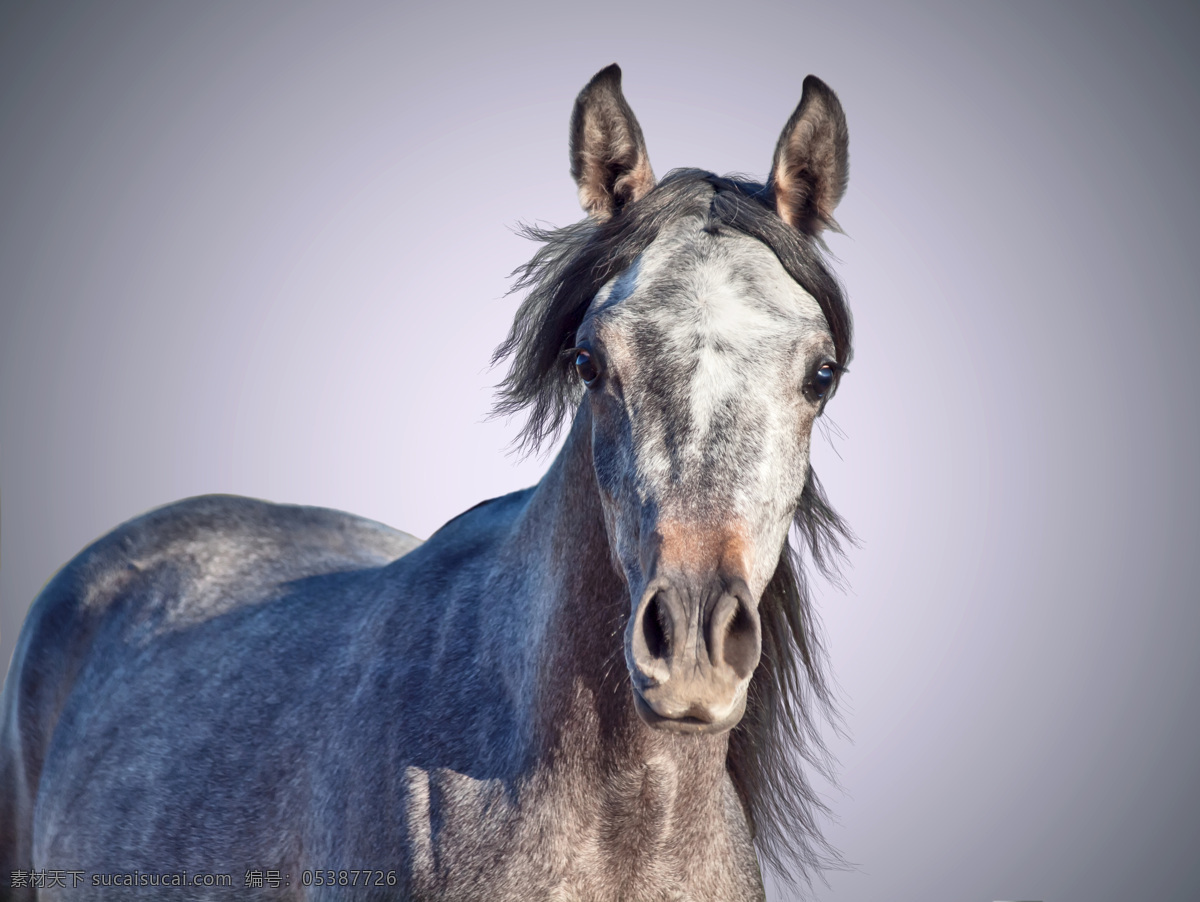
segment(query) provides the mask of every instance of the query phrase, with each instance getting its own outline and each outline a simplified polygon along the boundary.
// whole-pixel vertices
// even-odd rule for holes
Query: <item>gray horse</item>
[[[4,689],[0,743],[0,884],[8,899],[152,899],[762,900],[760,861],[803,875],[831,859],[814,820],[820,808],[798,759],[820,768],[826,758],[813,724],[830,706],[799,555],[824,563],[846,533],[809,467],[810,434],[850,358],[850,314],[817,246],[847,183],[847,127],[835,94],[811,75],[778,143],[766,185],[686,169],[656,182],[615,64],[597,74],[578,97],[571,122],[570,159],[587,219],[557,231],[528,230],[542,245],[517,282],[528,294],[496,358],[511,358],[498,409],[528,415],[522,441],[533,447],[569,426],[564,446],[537,486],[474,506],[424,541],[348,514],[216,495],[183,501],[128,522],[83,551],[51,581],[30,609]]]

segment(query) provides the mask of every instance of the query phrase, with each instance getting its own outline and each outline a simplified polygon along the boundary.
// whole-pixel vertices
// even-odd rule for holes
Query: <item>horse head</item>
[[[721,732],[740,721],[763,649],[762,598],[785,557],[788,534],[810,484],[809,449],[813,425],[836,389],[849,355],[849,317],[836,282],[824,266],[817,244],[847,183],[847,132],[840,104],[831,90],[812,75],[805,80],[802,100],[781,134],[766,185],[687,169],[655,181],[639,126],[621,91],[619,68],[611,66],[596,75],[577,98],[571,122],[571,167],[588,220],[555,233],[534,233],[550,243],[525,270],[522,284],[536,285],[501,353],[533,362],[509,375],[502,408],[534,405],[528,436],[540,439],[576,400],[590,421],[591,453],[612,558],[628,589],[630,609],[623,651],[638,713],[651,726],[682,732]]]
[[[843,365],[821,306],[789,273],[771,248],[700,205],[688,215],[669,218],[631,266],[609,280],[594,297],[576,333],[573,362],[592,418],[592,453],[611,550],[629,589],[631,610],[623,645],[638,712],[651,725],[679,731],[721,731],[740,720],[762,649],[759,601],[778,564],[808,476],[811,428],[836,388]],[[619,70],[611,67],[598,74],[579,96],[572,120],[572,165],[583,206],[593,218],[606,221],[632,211],[631,204],[653,203],[654,180],[640,129],[620,90]],[[811,238],[826,223],[846,184],[847,132],[840,106],[829,88],[810,77],[802,101],[778,142],[770,185],[776,216]]]

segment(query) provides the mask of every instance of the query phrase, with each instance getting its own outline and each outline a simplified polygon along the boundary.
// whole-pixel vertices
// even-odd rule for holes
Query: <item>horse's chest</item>
[[[635,805],[614,809],[587,789],[532,785],[515,792],[499,781],[477,781],[447,770],[428,775],[413,773],[407,813],[412,885],[417,898],[527,902],[542,899],[560,902],[693,902],[759,900],[764,898],[757,863],[744,823],[728,824],[724,805],[700,822],[693,822],[663,797],[642,792]]]

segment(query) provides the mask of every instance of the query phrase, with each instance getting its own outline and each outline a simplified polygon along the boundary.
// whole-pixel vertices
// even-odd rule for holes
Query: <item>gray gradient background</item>
[[[838,90],[851,122],[852,183],[838,215],[848,234],[830,239],[856,315],[858,352],[813,454],[833,500],[863,540],[846,567],[847,588],[823,587],[820,601],[851,740],[833,738],[843,769],[829,835],[859,869],[831,875],[826,900],[1200,899],[1200,663],[1200,477],[1198,38],[1196,7],[1010,5],[968,12],[955,5],[705,4],[472,4],[419,11],[389,4],[41,4],[0,6],[0,488],[3,493],[0,660],[8,661],[27,604],[57,567],[106,529],[154,506],[195,493],[226,492],[347,509],[423,535],[474,502],[536,481],[547,461],[506,455],[516,424],[485,420],[498,372],[486,366],[515,309],[505,276],[533,250],[511,230],[519,220],[565,223],[580,216],[567,173],[566,126],[573,95],[599,67],[618,60],[659,175],[684,164],[764,176],[776,137],[812,71]]]

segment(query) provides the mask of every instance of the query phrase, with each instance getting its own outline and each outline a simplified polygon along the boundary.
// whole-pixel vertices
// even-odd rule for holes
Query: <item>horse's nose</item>
[[[735,725],[744,710],[746,688],[761,653],[761,627],[758,612],[744,580],[727,580],[715,574],[701,580],[682,576],[654,578],[648,586],[632,618],[627,635],[630,670],[639,712],[651,725],[693,730],[723,730]]]

